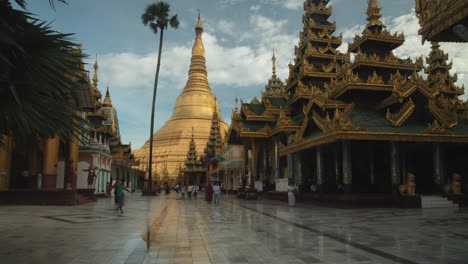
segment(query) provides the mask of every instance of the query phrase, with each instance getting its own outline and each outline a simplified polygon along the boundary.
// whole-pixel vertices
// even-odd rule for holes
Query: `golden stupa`
[[[218,102],[208,83],[207,72],[205,61],[205,52],[202,40],[203,27],[199,15],[197,24],[195,28],[196,36],[192,51],[191,63],[188,74],[188,79],[184,89],[177,99],[172,116],[153,136],[153,171],[156,176],[164,179],[167,175],[173,183],[179,172],[179,168],[184,166],[192,136],[192,127],[197,150],[199,154],[203,153],[210,135],[210,130],[214,111],[216,111],[220,117],[220,130],[224,141],[227,133],[228,125],[222,120]],[[150,143],[148,139],[145,144],[138,150],[134,151],[135,158],[140,160],[140,164],[139,168],[146,171],[148,167],[149,151]],[[153,179],[157,180],[154,176]]]

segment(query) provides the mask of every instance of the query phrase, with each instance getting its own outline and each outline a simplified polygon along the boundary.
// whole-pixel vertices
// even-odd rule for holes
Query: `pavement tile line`
[[[375,255],[398,263],[405,264],[419,264],[419,263],[397,256],[388,253],[383,251],[379,250],[360,244],[330,233],[324,232],[314,228],[297,223],[275,216],[271,214],[254,209],[234,202],[228,201],[233,204],[238,206],[263,215],[270,217],[287,224],[306,230],[345,244]]]

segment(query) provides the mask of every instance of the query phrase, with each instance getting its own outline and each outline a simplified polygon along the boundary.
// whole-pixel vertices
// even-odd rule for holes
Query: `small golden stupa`
[[[168,175],[172,185],[178,174],[178,169],[183,162],[187,159],[187,153],[192,136],[192,130],[197,149],[202,151],[206,147],[210,134],[213,114],[215,110],[220,118],[220,130],[224,141],[228,130],[228,126],[222,119],[218,102],[208,83],[207,72],[205,60],[205,51],[202,40],[203,27],[199,15],[197,24],[195,28],[196,36],[192,51],[191,63],[188,74],[188,79],[184,89],[177,99],[172,116],[153,136],[153,178],[159,177],[163,178]],[[147,171],[148,165],[150,141],[148,140],[140,149],[134,151],[135,158],[140,160],[140,169]]]

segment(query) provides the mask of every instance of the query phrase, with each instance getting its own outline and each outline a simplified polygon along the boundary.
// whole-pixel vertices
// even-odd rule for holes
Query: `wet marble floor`
[[[115,209],[111,199],[102,199],[95,203],[72,207],[44,206],[0,206],[0,263],[121,263],[125,264],[176,263],[230,263],[234,264],[249,263],[449,263],[468,263],[468,210],[438,209],[334,209],[306,205],[290,208],[284,203],[266,200],[250,201],[240,200],[225,195],[219,205],[207,204],[200,200],[177,200],[174,195],[157,197],[142,197],[137,194],[128,195],[124,216],[120,216]]]

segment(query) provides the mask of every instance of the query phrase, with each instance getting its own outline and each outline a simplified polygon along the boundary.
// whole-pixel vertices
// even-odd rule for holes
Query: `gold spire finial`
[[[202,27],[200,16],[198,16],[198,21],[196,27],[195,26],[196,37],[194,45],[192,49],[192,56],[197,55],[201,56],[205,56],[205,52],[204,47],[202,42],[201,37],[203,30],[203,25]]]
[[[276,59],[274,49],[273,47],[272,65],[272,76],[273,78],[277,78],[276,71]]]
[[[198,33],[199,30],[201,35],[201,31],[203,31],[203,27],[201,21],[200,13],[200,9],[198,9],[198,17],[197,26],[196,24],[195,31],[196,31],[198,35],[199,31]]]
[[[97,72],[98,68],[99,68],[97,60],[97,53],[96,56],[95,63],[93,67],[94,69],[93,81],[93,85],[96,89],[98,84],[98,79]]]
[[[381,26],[386,27],[380,19],[382,15],[380,13],[381,8],[377,0],[369,0],[368,4],[368,8],[366,13],[368,17],[367,16],[367,21],[369,21],[367,27],[376,26]]]

